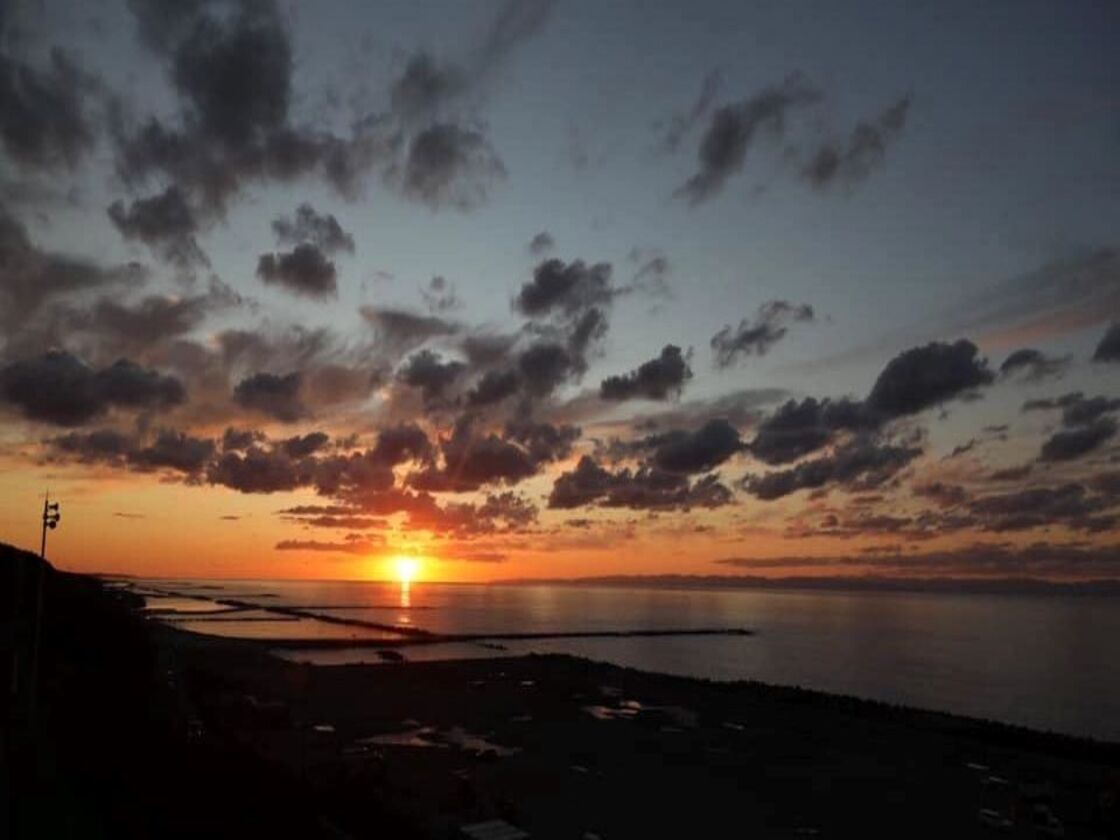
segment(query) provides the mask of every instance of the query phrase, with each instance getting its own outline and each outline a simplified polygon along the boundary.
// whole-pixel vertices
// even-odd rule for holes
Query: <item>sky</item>
[[[592,2],[532,0],[444,3],[240,0],[7,1],[0,5],[0,494],[0,539],[36,549],[45,491],[63,507],[48,554],[62,568],[160,577],[385,578],[401,555],[418,558],[420,579],[465,581],[631,575],[1117,578],[1120,574],[1120,65],[1113,46],[1120,10],[1111,3],[987,2]]]

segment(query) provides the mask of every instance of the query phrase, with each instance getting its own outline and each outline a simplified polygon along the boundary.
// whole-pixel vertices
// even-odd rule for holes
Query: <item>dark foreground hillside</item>
[[[26,620],[42,573],[44,611],[37,714],[29,715],[26,680],[5,697],[5,813],[14,837],[465,837],[464,826],[489,823],[494,836],[548,838],[749,837],[1119,837],[1120,747],[791,689],[754,684],[722,684],[654,675],[555,655],[469,661],[314,667],[273,658],[261,644],[203,637],[146,621],[136,612],[137,596],[92,579],[53,572],[28,555],[2,550],[4,626],[25,672],[32,629]]]
[[[32,555],[0,545],[0,614],[4,622],[4,663],[12,662],[14,638],[18,675],[15,695],[8,681],[4,684],[3,775],[3,816],[13,838],[51,838],[333,836],[320,822],[295,781],[256,757],[224,745],[188,738],[187,714],[178,693],[158,678],[159,656],[142,621],[131,610],[139,599],[123,591],[104,590],[96,579],[56,572]],[[42,613],[37,697],[32,711],[29,686],[34,607],[41,579]]]

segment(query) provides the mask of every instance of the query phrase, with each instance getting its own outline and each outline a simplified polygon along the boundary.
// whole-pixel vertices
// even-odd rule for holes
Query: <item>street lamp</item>
[[[56,528],[61,518],[59,502],[49,502],[49,492],[45,495],[42,519],[42,529],[40,558],[44,561],[38,569],[36,588],[36,596],[33,631],[31,643],[31,657],[28,684],[28,719],[33,729],[36,713],[39,651],[43,604],[43,586],[46,573],[46,542],[47,532]]]
[[[46,538],[48,529],[56,529],[61,518],[59,502],[49,502],[49,491],[45,498],[42,518],[41,559],[45,560]]]

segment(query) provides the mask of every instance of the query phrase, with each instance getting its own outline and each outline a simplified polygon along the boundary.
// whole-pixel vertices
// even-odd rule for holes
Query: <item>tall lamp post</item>
[[[40,565],[36,587],[36,598],[30,669],[28,683],[29,719],[33,722],[35,717],[36,709],[37,678],[40,634],[43,604],[43,582],[47,572],[46,565],[46,546],[47,532],[56,528],[61,518],[59,502],[50,502],[49,492],[45,495],[42,519],[41,548],[40,556],[43,561]]]
[[[49,499],[49,491],[45,496],[42,520],[41,553],[40,554],[42,560],[46,559],[45,549],[48,529],[52,529],[56,528],[61,518],[60,510],[60,506],[58,502],[51,503]]]

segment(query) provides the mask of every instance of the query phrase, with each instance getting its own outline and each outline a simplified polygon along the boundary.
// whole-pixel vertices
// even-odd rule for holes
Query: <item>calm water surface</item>
[[[759,631],[754,637],[685,637],[547,640],[507,643],[511,650],[563,652],[652,671],[722,680],[752,679],[994,719],[1033,727],[1120,741],[1120,599],[1107,597],[788,591],[631,589],[534,585],[518,586],[415,583],[405,592],[396,584],[357,582],[175,582],[164,585],[208,597],[238,597],[264,605],[304,606],[320,613],[456,633],[552,632],[560,631],[748,627]],[[251,629],[230,621],[209,628],[200,620],[191,630],[281,638],[365,635],[360,629],[315,627],[320,622],[303,622],[295,633],[292,622],[251,622]],[[369,651],[298,652],[295,657],[321,663],[377,660]],[[471,654],[461,644],[447,649],[448,658]],[[441,655],[433,648],[424,658]]]

